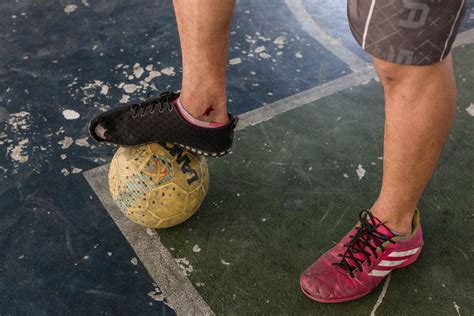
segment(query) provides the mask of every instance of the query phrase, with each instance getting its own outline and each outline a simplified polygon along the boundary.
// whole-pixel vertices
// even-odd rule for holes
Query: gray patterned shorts
[[[462,19],[466,10],[468,0],[348,0],[348,13],[350,28],[355,38],[365,51],[373,56],[383,60],[399,64],[416,65],[431,65],[439,62],[448,55],[457,33]]]

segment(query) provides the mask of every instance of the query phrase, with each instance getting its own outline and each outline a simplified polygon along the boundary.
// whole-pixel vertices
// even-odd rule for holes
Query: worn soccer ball
[[[165,228],[177,225],[185,221],[197,211],[207,193],[209,180],[208,168],[205,158],[192,153],[172,144],[148,144],[143,146],[131,147],[120,147],[114,156],[110,165],[108,178],[109,186],[112,197],[122,212],[132,221],[143,226],[157,228]]]

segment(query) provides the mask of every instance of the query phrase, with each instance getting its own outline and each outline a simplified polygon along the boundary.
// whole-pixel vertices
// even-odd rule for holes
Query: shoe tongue
[[[394,237],[395,235],[376,217],[368,211],[363,215],[370,225],[373,226],[379,225],[375,230],[377,233],[382,234],[390,238]],[[364,260],[367,258],[366,257],[363,253],[359,252],[353,252],[354,257],[360,260]],[[370,242],[369,243],[375,248],[376,248],[381,245],[376,244],[373,238],[370,238]],[[366,252],[372,254],[372,252],[367,245],[362,249]],[[368,235],[364,234],[362,238],[366,239]],[[359,250],[363,250],[359,248],[358,247],[358,246],[355,247]],[[353,265],[352,261],[350,264]]]
[[[377,232],[391,238],[395,236],[395,234],[376,217],[368,211],[365,216],[366,219],[371,225],[376,226],[374,225],[379,225],[376,229]]]

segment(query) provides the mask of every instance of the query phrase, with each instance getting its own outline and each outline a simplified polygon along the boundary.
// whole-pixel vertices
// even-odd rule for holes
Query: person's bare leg
[[[408,66],[393,64],[374,58],[373,60],[384,89],[385,101],[385,113],[383,179],[380,193],[371,210],[380,219],[387,222],[388,228],[401,233],[407,233],[411,231],[411,224],[414,211],[423,192],[432,175],[440,153],[453,121],[456,104],[456,92],[451,55],[442,62],[431,66]]]
[[[229,121],[226,104],[226,72],[228,52],[228,42],[235,0],[172,0],[178,26],[182,54],[183,74],[180,98],[180,103],[190,115],[199,120],[209,122],[225,123]],[[106,129],[99,124],[95,129],[95,133],[101,138],[105,139]]]
[[[180,38],[183,66],[183,74],[180,100],[185,109],[196,118],[204,121],[217,122],[228,122],[226,104],[226,74],[228,51],[228,41],[235,0],[201,0],[197,1],[173,0]]]

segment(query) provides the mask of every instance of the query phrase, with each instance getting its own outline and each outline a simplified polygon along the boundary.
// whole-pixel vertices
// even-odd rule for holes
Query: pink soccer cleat
[[[416,209],[412,224],[412,233],[407,236],[395,236],[384,224],[368,211],[362,211],[359,216],[359,223],[335,246],[324,254],[312,265],[304,271],[300,278],[300,283],[303,293],[310,298],[319,302],[330,303],[336,303],[354,300],[369,294],[392,270],[407,266],[415,262],[420,254],[423,245],[422,232],[418,211]]]

